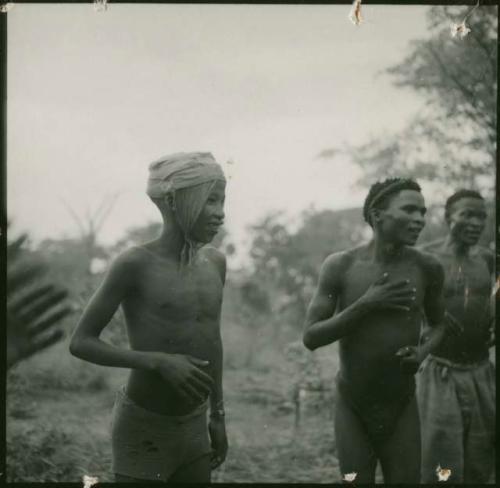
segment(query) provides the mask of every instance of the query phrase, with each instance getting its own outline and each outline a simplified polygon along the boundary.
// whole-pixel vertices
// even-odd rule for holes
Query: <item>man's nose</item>
[[[469,221],[469,225],[470,225],[475,228],[480,229],[484,224],[483,220],[480,220],[482,219],[476,217],[472,217]]]
[[[224,208],[223,204],[216,206],[215,216],[219,219],[222,220],[224,220],[225,216]]]
[[[413,221],[418,224],[423,226],[424,224],[425,226],[425,217],[422,213],[418,212],[415,212],[413,216]]]

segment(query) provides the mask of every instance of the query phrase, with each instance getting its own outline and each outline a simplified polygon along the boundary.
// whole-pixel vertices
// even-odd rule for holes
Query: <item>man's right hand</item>
[[[188,355],[159,353],[155,357],[155,369],[170,386],[183,398],[187,401],[193,403],[199,403],[207,399],[213,386],[213,380],[209,375],[200,369],[209,365],[208,361],[202,360]]]
[[[393,282],[388,282],[388,273],[384,273],[383,276],[374,282],[360,299],[360,302],[370,309],[390,309],[408,312],[415,302],[416,296],[416,288],[410,286],[409,280],[401,280]]]

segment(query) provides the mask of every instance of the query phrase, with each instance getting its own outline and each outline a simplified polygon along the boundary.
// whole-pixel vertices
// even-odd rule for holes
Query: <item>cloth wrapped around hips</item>
[[[147,194],[153,199],[164,199],[170,194],[172,195],[175,209],[174,216],[183,233],[184,243],[181,253],[181,266],[188,265],[192,263],[197,251],[203,244],[194,240],[191,235],[191,231],[199,216],[217,180],[226,181],[222,169],[211,153],[197,152],[190,153],[176,153],[161,158],[149,164],[149,175],[147,187]]]

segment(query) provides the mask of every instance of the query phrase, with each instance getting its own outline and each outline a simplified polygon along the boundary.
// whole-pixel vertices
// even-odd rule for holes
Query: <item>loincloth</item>
[[[112,436],[112,466],[113,472],[135,478],[153,480],[167,481],[174,472],[202,456],[209,454],[211,450],[208,435],[206,415],[207,403],[202,404],[191,413],[181,416],[171,416],[163,415],[144,409],[132,401],[123,390],[118,391],[113,411]]]
[[[399,418],[404,410],[415,394],[415,383],[410,380],[407,390],[397,395],[392,395],[388,398],[381,398],[381,395],[368,394],[355,392],[339,373],[336,378],[337,388],[338,392],[344,399],[354,412],[359,418],[370,440],[375,444],[379,444],[389,439],[394,432]]]

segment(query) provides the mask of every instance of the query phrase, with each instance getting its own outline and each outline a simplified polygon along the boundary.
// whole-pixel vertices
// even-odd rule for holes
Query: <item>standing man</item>
[[[100,365],[132,369],[127,384],[118,394],[113,413],[112,442],[113,468],[117,482],[210,482],[210,470],[224,462],[227,450],[222,391],[222,347],[220,329],[220,315],[226,268],[225,257],[213,247],[206,246],[215,236],[224,219],[225,179],[222,170],[210,153],[178,153],[151,163],[147,193],[160,211],[163,219],[163,231],[156,240],[127,250],[114,261],[103,282],[87,306],[72,338],[70,349],[75,356]],[[99,337],[120,305],[123,309],[131,349],[118,348],[104,342]],[[207,430],[206,412],[208,403],[211,411]]]
[[[418,378],[418,396],[422,427],[422,481],[426,483],[437,482],[436,469],[441,468],[452,471],[448,481],[456,483],[486,483],[489,479],[494,468],[495,416],[495,372],[493,364],[489,360],[489,348],[494,342],[494,321],[492,287],[494,276],[494,255],[489,251],[476,245],[484,228],[487,215],[483,198],[478,192],[470,190],[459,190],[446,201],[445,218],[449,229],[447,237],[442,241],[433,243],[425,248],[439,259],[445,270],[445,301],[446,311],[457,319],[463,332],[459,335],[447,334],[444,340],[423,365]]]
[[[337,377],[337,399],[335,415],[335,429],[341,473],[359,483],[374,483],[376,464],[380,460],[385,483],[418,483],[420,479],[420,427],[415,395],[415,374],[421,362],[444,335],[442,290],[444,277],[442,267],[436,259],[413,248],[424,225],[425,206],[419,185],[414,180],[394,178],[373,185],[365,201],[363,212],[365,219],[373,229],[374,239],[366,245],[330,255],[322,265],[318,286],[308,309],[303,340],[306,347],[311,350],[339,341],[340,368]],[[424,312],[428,318],[431,332],[425,345],[418,345]]]

